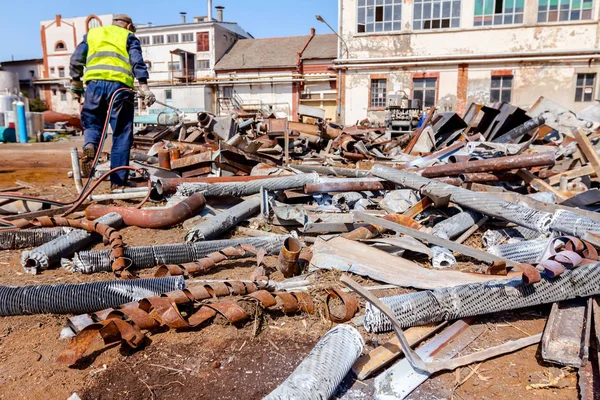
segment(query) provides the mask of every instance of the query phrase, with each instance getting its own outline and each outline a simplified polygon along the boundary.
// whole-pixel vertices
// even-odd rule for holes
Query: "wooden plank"
[[[381,218],[375,217],[365,213],[355,211],[353,213],[357,220],[361,220],[369,223],[378,225],[401,234],[409,235],[419,240],[423,240],[431,244],[437,245],[473,258],[482,261],[491,263],[499,261],[505,262],[507,266],[514,266],[517,264],[510,260],[495,256],[489,253],[460,244],[419,231]]]
[[[375,372],[387,366],[403,354],[398,338],[395,335],[394,337],[361,357],[356,361],[353,367],[353,371],[357,374],[358,380],[365,380]],[[438,325],[431,324],[424,326],[410,328],[404,331],[405,336],[411,347],[417,345],[437,332],[447,325],[447,321]]]
[[[590,175],[591,176],[596,175],[594,168],[590,165],[585,166],[581,167],[575,169],[563,172],[553,176],[547,179],[548,184],[553,186],[559,184],[562,176],[566,176],[567,178],[571,179],[583,176]]]
[[[528,184],[538,192],[549,192],[554,194],[558,202],[562,202],[568,199],[562,194],[547,183],[543,180],[537,177],[529,171],[525,169],[520,169],[517,174],[520,177]]]
[[[600,157],[594,148],[588,137],[582,129],[573,129],[572,132],[582,152],[592,167],[597,176],[600,176]]]
[[[429,197],[424,197],[423,199],[410,208],[410,209],[403,213],[403,215],[413,218],[414,218],[429,207],[432,203],[431,199],[427,198]]]

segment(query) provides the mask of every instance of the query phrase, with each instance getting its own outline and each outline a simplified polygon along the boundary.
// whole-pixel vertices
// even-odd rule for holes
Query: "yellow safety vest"
[[[127,49],[127,40],[131,31],[118,26],[110,25],[111,26],[99,27],[90,29],[87,35],[88,52],[84,77],[84,83],[93,80],[103,80],[120,82],[132,88],[134,85],[134,78]]]

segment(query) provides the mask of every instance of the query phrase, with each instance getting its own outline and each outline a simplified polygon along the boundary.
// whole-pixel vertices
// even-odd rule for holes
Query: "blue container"
[[[21,101],[16,102],[17,114],[17,122],[19,137],[19,143],[27,143],[28,141],[26,116],[25,103]]]
[[[8,143],[12,143],[16,142],[16,133],[15,129],[8,127],[0,127],[0,142]]]

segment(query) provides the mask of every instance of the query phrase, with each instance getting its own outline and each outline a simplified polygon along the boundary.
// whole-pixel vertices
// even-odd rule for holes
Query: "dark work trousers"
[[[121,88],[127,88],[127,86],[119,82],[99,80],[88,81],[85,94],[85,98],[81,113],[81,119],[84,130],[84,147],[89,144],[93,144],[95,149],[97,150],[107,115],[110,101],[114,92]],[[123,91],[116,94],[110,118],[110,124],[113,134],[110,160],[112,169],[117,167],[129,165],[130,151],[133,141],[134,97],[133,93],[129,91]],[[128,176],[128,170],[123,170],[112,174],[110,178],[111,184],[122,186],[126,184]]]

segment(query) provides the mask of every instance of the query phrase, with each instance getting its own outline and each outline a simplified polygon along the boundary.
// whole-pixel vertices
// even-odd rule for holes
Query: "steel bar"
[[[300,188],[307,184],[318,182],[319,178],[318,174],[314,173],[302,174],[277,178],[270,178],[245,182],[235,182],[210,184],[206,183],[183,183],[178,188],[178,194],[188,196],[195,193],[200,193],[207,197],[231,196],[236,197],[240,197],[247,196],[259,193],[262,188],[268,191],[286,190]]]
[[[189,230],[186,234],[185,238],[186,242],[195,242],[213,239],[236,226],[241,222],[260,212],[261,200],[260,196],[254,196],[231,208],[222,213],[210,218]]]
[[[466,246],[413,229],[393,222],[387,221],[381,218],[371,216],[365,213],[358,212],[354,212],[354,214],[358,220],[362,220],[369,223],[379,225],[390,230],[407,235],[411,236],[417,239],[426,241],[430,244],[432,244],[449,249],[479,260],[482,261],[491,263],[500,261],[505,262],[509,266],[513,266],[516,264],[509,260],[489,254],[489,253]]]
[[[80,229],[76,229],[65,235],[57,238],[30,251],[24,251],[21,255],[21,265],[26,273],[36,274],[41,270],[45,270],[59,263],[62,258],[68,257],[80,250],[101,240],[101,235],[89,232]],[[96,222],[110,226],[116,229],[120,228],[123,223],[122,217],[114,212],[98,218]]]
[[[154,156],[150,156],[146,154],[136,152],[132,152],[130,156],[131,160],[137,161],[140,162],[146,162],[152,164],[158,164],[159,160],[158,157]]]
[[[368,170],[353,169],[349,168],[332,167],[317,165],[290,165],[290,167],[295,169],[306,173],[315,172],[321,175],[336,175],[350,177],[365,177],[370,175]]]
[[[455,240],[455,243],[461,244],[465,242],[469,237],[487,223],[489,219],[486,215],[484,217],[478,220],[477,223],[472,226],[460,236]]]
[[[554,152],[544,152],[542,153],[502,157],[450,164],[428,167],[421,170],[421,175],[428,178],[452,176],[457,176],[461,174],[468,173],[491,172],[508,171],[516,169],[549,166],[555,165],[555,157]],[[377,164],[374,168],[381,168]]]
[[[509,173],[496,173],[480,172],[478,173],[464,173],[459,175],[459,178],[465,183],[481,183],[494,182],[517,181],[523,180],[517,174]]]

